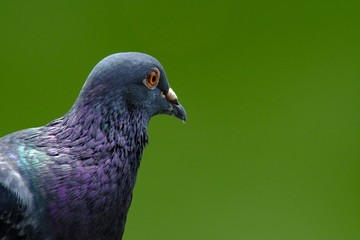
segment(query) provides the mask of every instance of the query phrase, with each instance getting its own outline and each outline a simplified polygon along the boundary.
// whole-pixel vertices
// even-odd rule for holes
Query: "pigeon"
[[[127,52],[113,54],[100,61],[90,73],[77,99],[69,111],[63,116],[41,127],[26,129],[0,138],[0,240],[23,239],[45,240],[70,239],[122,239],[127,215],[131,203],[133,191],[143,151],[148,142],[147,125],[152,117],[159,114],[171,115],[185,122],[186,114],[175,93],[169,85],[164,69],[158,60],[144,53]]]

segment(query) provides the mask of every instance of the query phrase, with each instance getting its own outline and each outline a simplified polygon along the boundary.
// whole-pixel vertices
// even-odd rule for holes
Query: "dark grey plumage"
[[[0,139],[0,239],[122,239],[127,213],[131,202],[133,189],[143,150],[148,141],[146,128],[151,116],[163,113],[173,115],[185,121],[186,115],[175,94],[170,88],[163,68],[159,62],[149,55],[138,53],[122,53],[112,55],[102,60],[91,72],[76,102],[67,114],[43,127],[29,129],[11,134]]]

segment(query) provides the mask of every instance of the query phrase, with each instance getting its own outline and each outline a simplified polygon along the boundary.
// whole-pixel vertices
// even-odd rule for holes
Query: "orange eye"
[[[148,76],[145,83],[146,83],[146,86],[151,89],[155,88],[158,84],[160,76],[160,73],[158,69],[155,68],[154,67]]]

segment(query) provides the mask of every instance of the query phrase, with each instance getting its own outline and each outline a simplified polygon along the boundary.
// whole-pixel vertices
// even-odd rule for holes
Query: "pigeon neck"
[[[76,188],[78,195],[65,195],[60,192],[54,192],[54,199],[58,199],[62,203],[76,202],[88,206],[90,214],[82,213],[74,217],[73,222],[81,222],[86,226],[96,226],[98,232],[107,232],[115,236],[123,231],[127,213],[131,200],[132,192],[135,184],[137,172],[143,150],[148,140],[146,130],[148,120],[142,112],[136,111],[118,106],[125,106],[119,102],[108,102],[108,105],[91,105],[75,106],[64,117],[49,124],[42,137],[42,141],[49,145],[49,140],[54,142],[51,146],[57,148],[50,154],[56,154],[60,156],[52,159],[59,164],[63,164],[64,159],[61,155],[65,155],[66,162],[72,165],[74,171],[66,173],[67,182],[60,189],[72,189]],[[102,225],[104,213],[107,221],[118,227],[113,232],[109,232],[108,226]],[[94,199],[94,194],[102,197],[100,201],[92,205],[86,204],[86,199]],[[69,217],[65,214],[53,216],[55,225]],[[63,207],[55,203],[54,209]],[[105,226],[99,229],[98,226]],[[68,208],[68,204],[63,205]]]
[[[48,125],[50,135],[55,135],[56,141],[62,146],[65,144],[69,146],[67,149],[69,154],[77,154],[81,160],[88,160],[88,158],[95,158],[92,163],[99,164],[99,161],[106,160],[109,156],[106,155],[116,156],[119,155],[121,161],[135,161],[136,165],[139,163],[143,149],[148,141],[147,133],[146,129],[149,119],[145,118],[146,114],[136,110],[126,108],[124,104],[120,101],[113,101],[105,99],[94,104],[76,104],[63,118]],[[124,156],[130,156],[135,159],[128,159]],[[101,158],[96,156],[103,156]]]

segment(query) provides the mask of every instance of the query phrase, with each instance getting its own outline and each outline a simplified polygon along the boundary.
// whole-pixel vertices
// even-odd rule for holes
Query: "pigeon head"
[[[165,114],[172,115],[184,121],[186,120],[186,114],[175,93],[170,87],[164,70],[159,61],[149,55],[141,53],[127,52],[129,53],[119,53],[108,56],[99,62],[94,68],[87,79],[83,87],[79,97],[78,102],[85,102],[94,106],[103,102],[117,102],[125,106],[128,111],[140,111],[146,114],[149,119],[153,116],[159,114]]]

